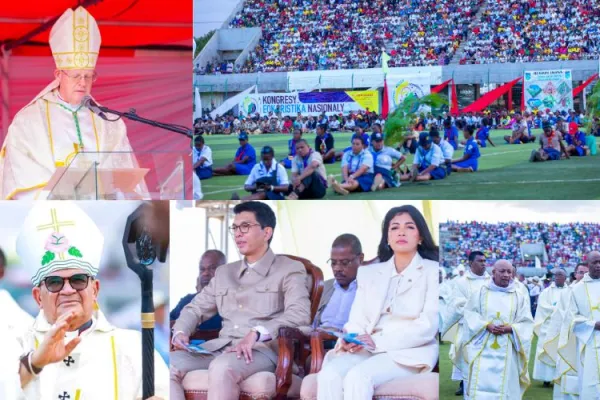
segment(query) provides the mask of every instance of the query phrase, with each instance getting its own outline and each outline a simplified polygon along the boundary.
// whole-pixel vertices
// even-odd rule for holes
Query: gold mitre
[[[94,69],[96,64],[101,43],[101,38],[99,29],[96,21],[86,9],[80,6],[75,10],[67,9],[51,28],[49,43],[57,68],[61,70],[76,69]]]

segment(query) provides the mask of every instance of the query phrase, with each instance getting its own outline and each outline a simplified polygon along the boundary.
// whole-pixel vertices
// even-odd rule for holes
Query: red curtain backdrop
[[[382,118],[386,119],[389,113],[389,105],[388,90],[387,81],[384,77],[383,101],[382,106],[382,110],[381,114]]]
[[[189,0],[175,0],[167,2],[156,0],[133,1],[129,0],[103,0],[86,8],[98,22],[102,37],[102,44],[104,48],[175,44],[179,43],[190,47],[192,35],[193,2]],[[24,2],[3,0],[0,15],[5,20],[0,31],[0,42],[15,40],[30,32],[41,25],[45,21],[59,16],[68,8],[76,8],[81,1],[75,0],[36,1],[28,5]],[[48,47],[18,47],[15,51],[19,54],[35,54],[42,49],[50,56],[50,51]],[[38,43],[48,43],[50,28],[30,39]]]
[[[599,75],[596,73],[589,78],[581,85],[573,89],[573,97],[577,96],[578,95],[591,83],[597,78],[598,78]]]
[[[496,100],[511,90],[515,84],[519,82],[523,78],[520,77],[501,86],[485,94],[473,103],[462,110],[462,112],[479,112],[483,110],[491,104]]]
[[[449,83],[453,81],[453,79],[450,79],[432,88],[431,89],[431,93],[438,93],[448,86]]]
[[[178,55],[169,56],[141,57],[103,58],[101,53],[97,66],[98,78],[91,92],[98,102],[107,107],[125,112],[134,107],[138,115],[154,120],[191,127],[192,123],[192,78],[190,57]],[[38,57],[16,56],[9,59],[9,124],[17,112],[28,103],[46,86],[53,80],[54,63],[51,57]],[[191,173],[190,140],[183,135],[163,130],[132,121],[125,120],[129,139],[135,152],[176,152],[185,155],[187,186],[191,188]],[[4,127],[0,125],[0,144],[4,141]]]

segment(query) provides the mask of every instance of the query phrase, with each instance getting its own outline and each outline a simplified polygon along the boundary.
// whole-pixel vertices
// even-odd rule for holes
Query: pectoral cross
[[[74,364],[75,362],[75,360],[70,356],[69,356],[64,360],[63,361],[66,365],[68,367],[71,365],[69,364]]]
[[[600,297],[596,306],[591,306],[591,311],[593,315],[594,310],[595,310],[599,312],[600,312]]]
[[[63,394],[58,396],[59,399],[62,400],[70,399],[70,395],[65,391],[64,390]]]
[[[40,231],[51,229],[55,232],[60,233],[60,227],[71,226],[75,226],[75,221],[59,221],[57,217],[57,213],[55,208],[50,209],[51,217],[51,223],[37,226],[37,230]],[[58,253],[60,260],[64,260],[64,253]]]

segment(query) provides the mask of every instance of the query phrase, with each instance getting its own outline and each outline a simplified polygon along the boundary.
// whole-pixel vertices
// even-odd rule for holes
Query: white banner
[[[328,115],[336,115],[341,114],[346,115],[351,112],[363,111],[367,110],[379,113],[379,91],[354,91],[275,93],[249,94],[240,99],[239,106],[240,114],[244,116],[258,114],[265,117],[270,113],[296,117],[299,112],[304,116],[318,116],[324,113]]]
[[[553,112],[573,109],[573,87],[571,70],[543,70],[539,71],[525,71],[524,78],[524,96],[526,107],[528,111],[544,110],[549,109]]]
[[[429,74],[415,75],[414,76],[398,75],[391,74],[387,76],[388,96],[390,107],[390,113],[409,96],[415,96],[419,98],[430,94],[430,88],[431,80]],[[424,107],[419,111],[426,112],[429,107]]]

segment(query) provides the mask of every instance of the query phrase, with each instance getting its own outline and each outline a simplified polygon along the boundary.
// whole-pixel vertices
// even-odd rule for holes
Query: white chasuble
[[[457,355],[464,357],[468,367],[468,383],[465,398],[472,400],[477,399],[511,400],[520,399],[530,382],[527,367],[533,329],[533,320],[527,299],[512,285],[506,291],[492,290],[489,285],[483,285],[480,290],[471,296],[464,312],[463,333]],[[494,335],[486,330],[487,324],[508,325],[512,327],[512,334]]]
[[[55,171],[57,167],[68,166],[77,154],[83,152],[115,152],[132,153],[132,149],[127,138],[125,123],[120,119],[114,122],[105,121],[91,113],[90,109],[70,106],[59,98],[57,89],[59,81],[55,80],[27,105],[17,113],[9,127],[5,141],[0,151],[0,199],[38,199],[42,191]],[[137,162],[133,154],[124,154],[109,158],[105,153],[100,161],[102,166],[111,167],[132,168],[137,167]],[[108,116],[112,119],[117,117],[113,115]]]
[[[566,363],[558,354],[558,345],[560,340],[560,336],[567,310],[572,287],[568,287],[561,292],[560,299],[549,320],[545,336],[543,347],[543,352],[539,355],[539,360],[544,363],[550,365],[555,365],[553,396],[553,400],[570,400],[579,398],[577,390],[578,380],[576,372],[572,369]]]
[[[595,329],[595,323],[600,320],[600,279],[592,279],[587,273],[583,279],[572,287],[568,306],[563,324],[558,347],[558,354],[565,362],[578,375],[577,390],[581,399],[600,400],[600,331]],[[574,387],[569,389],[574,392]]]
[[[490,276],[486,271],[482,277],[473,274],[469,268],[463,277],[458,278],[454,284],[452,294],[442,317],[443,324],[442,331],[442,340],[451,343],[449,354],[450,360],[458,360],[453,366],[452,375],[452,380],[461,380],[466,379],[467,372],[463,357],[456,357],[456,351],[459,346],[458,342],[461,337],[462,329],[462,321],[464,313],[464,309],[472,293],[479,291],[481,287],[489,281]]]
[[[137,331],[114,328],[98,310],[91,327],[81,333],[82,340],[72,353],[61,362],[47,365],[36,379],[24,387],[25,399],[48,400],[134,400],[142,398],[142,343],[141,334]],[[41,343],[46,332],[51,328],[41,312],[36,319],[34,326],[22,339],[22,348],[33,349]],[[169,378],[168,368],[158,353],[155,351],[155,395],[168,400]],[[64,340],[69,341],[78,335],[70,332]]]
[[[550,319],[560,300],[561,294],[567,291],[567,286],[559,287],[558,288],[554,282],[541,293],[538,300],[538,304],[534,321],[534,333],[538,338],[535,356],[533,375],[533,379],[545,382],[551,382],[554,378],[556,364],[555,360],[549,359],[545,357],[543,345],[546,341],[551,339],[547,334],[550,323]]]

